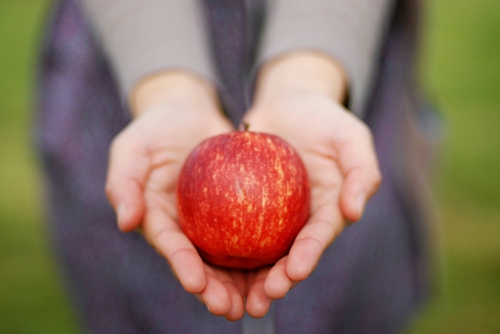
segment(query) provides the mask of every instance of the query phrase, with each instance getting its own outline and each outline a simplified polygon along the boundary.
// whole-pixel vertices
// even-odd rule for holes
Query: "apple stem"
[[[250,124],[245,122],[243,122],[243,127],[245,132],[247,132],[249,130]]]

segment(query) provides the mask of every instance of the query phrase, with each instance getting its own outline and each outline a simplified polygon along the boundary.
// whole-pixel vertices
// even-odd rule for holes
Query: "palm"
[[[302,157],[310,178],[311,188],[311,215],[308,221],[297,237],[288,255],[277,263],[270,271],[264,286],[266,294],[273,298],[282,298],[295,282],[303,280],[310,274],[325,249],[343,229],[348,220],[354,221],[360,218],[365,202],[376,189],[380,178],[370,134],[366,126],[334,101],[321,94],[296,94],[258,104],[245,118],[251,130],[273,133],[280,136],[291,143]]]

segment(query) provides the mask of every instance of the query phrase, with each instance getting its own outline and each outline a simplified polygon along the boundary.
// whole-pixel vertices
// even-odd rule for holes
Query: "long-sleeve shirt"
[[[136,83],[149,74],[168,69],[185,69],[196,73],[218,84],[221,82],[212,58],[209,31],[207,27],[202,1],[194,0],[81,0],[106,53],[110,59],[123,96],[127,96]],[[288,52],[301,49],[315,50],[326,53],[342,64],[347,75],[351,110],[362,117],[377,67],[380,47],[388,23],[394,0],[345,0],[341,1],[317,0],[268,0],[263,8],[267,7],[253,71],[265,62]],[[259,1],[245,0],[247,8],[256,8]],[[252,20],[259,15],[252,15],[252,10],[247,10],[246,20]]]

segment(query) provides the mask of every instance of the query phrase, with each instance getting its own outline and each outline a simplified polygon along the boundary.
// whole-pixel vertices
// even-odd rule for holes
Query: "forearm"
[[[213,81],[217,80],[211,60],[208,33],[205,25],[202,7],[197,0],[79,0],[86,12],[93,30],[114,70],[123,98],[127,99],[134,86],[147,77],[156,73],[168,70],[187,70]]]
[[[343,103],[345,99],[347,91],[347,80],[345,71],[341,65],[333,58],[323,53],[310,51],[295,51],[276,58],[263,66],[258,75],[254,101],[255,104],[264,103],[278,96],[296,93],[320,93],[330,97],[339,103]]]
[[[369,1],[355,0],[332,1],[328,0],[269,0],[270,8],[269,12],[266,16],[265,30],[260,48],[257,67],[285,54],[299,50],[308,50],[321,52],[330,56],[338,61],[344,69],[348,83],[349,99],[349,108],[355,113],[362,116],[369,96],[374,76],[377,72],[377,68],[380,51],[390,20],[395,0],[373,0]]]

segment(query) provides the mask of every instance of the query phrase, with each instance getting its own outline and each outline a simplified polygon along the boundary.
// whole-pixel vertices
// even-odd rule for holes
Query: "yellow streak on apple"
[[[268,201],[268,192],[266,188],[264,190],[263,188],[262,201],[262,208],[265,209],[267,201]]]

